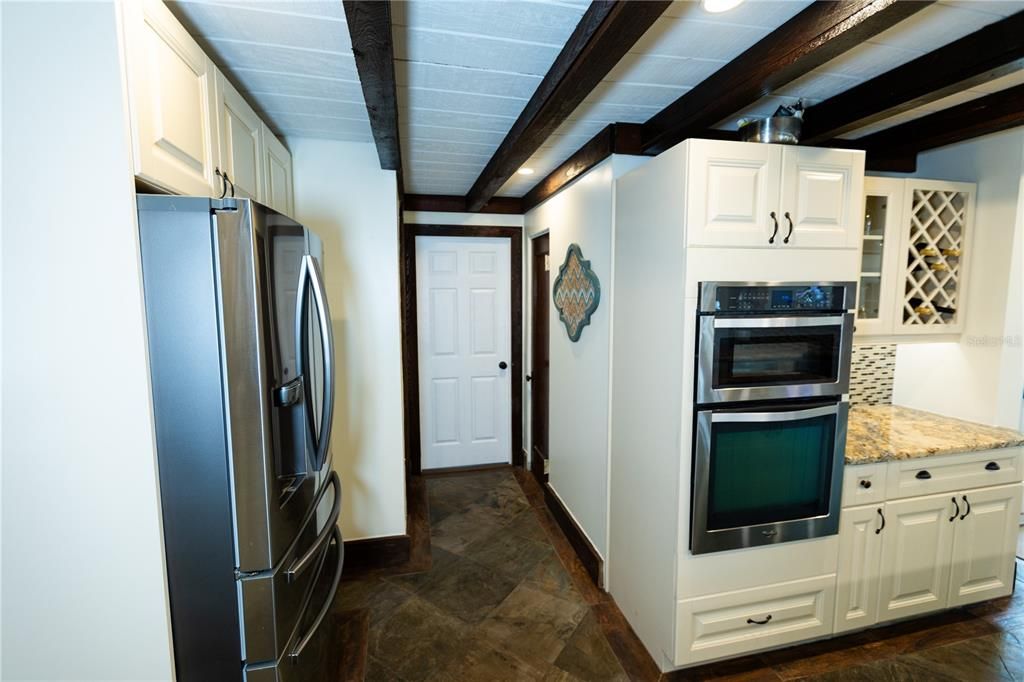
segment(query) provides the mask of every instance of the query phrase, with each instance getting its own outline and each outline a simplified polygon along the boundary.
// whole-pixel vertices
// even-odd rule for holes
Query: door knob
[[[499,365],[499,369],[503,370],[507,369],[508,365],[505,361],[500,361],[498,367]]]
[[[528,375],[525,376],[526,381],[528,382],[532,382],[533,376],[528,374]]]

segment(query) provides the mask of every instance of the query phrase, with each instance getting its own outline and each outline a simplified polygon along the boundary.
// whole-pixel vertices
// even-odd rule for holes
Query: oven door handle
[[[722,411],[712,411],[711,418],[712,423],[733,422],[781,422],[794,421],[829,415],[838,415],[841,409],[848,409],[848,403],[840,402],[835,404],[807,409],[790,411],[751,412],[747,411],[730,412]]]
[[[853,316],[851,313],[824,317],[819,316],[799,317],[788,316],[752,318],[714,317],[714,328],[732,329],[739,328],[791,328],[837,326],[843,326],[848,323],[852,324]]]

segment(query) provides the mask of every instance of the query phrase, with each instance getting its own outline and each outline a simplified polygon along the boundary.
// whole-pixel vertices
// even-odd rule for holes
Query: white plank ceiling
[[[410,193],[465,195],[528,101],[588,7],[587,0],[412,0],[393,3],[393,30],[405,188]],[[171,7],[212,52],[211,56],[283,135],[373,142],[340,1],[185,0]],[[805,8],[811,0],[750,0],[723,14],[707,14],[698,2],[676,1],[525,165],[535,174],[514,176],[499,190],[499,196],[521,196],[608,124],[616,122],[642,123]],[[809,106],[1023,9],[1024,1],[942,0],[716,125],[731,130],[742,116],[770,114],[781,104],[803,100]],[[853,139],[1024,82],[1023,70],[846,134]]]
[[[413,0],[393,5],[393,27],[405,187],[411,193],[465,195],[511,127],[587,9],[588,2],[523,1]]]
[[[251,0],[245,2],[189,0],[167,4],[198,39],[209,47],[210,57],[265,117],[272,129],[287,137],[307,137],[364,142],[374,141],[356,69],[342,3],[338,0],[285,1]]]

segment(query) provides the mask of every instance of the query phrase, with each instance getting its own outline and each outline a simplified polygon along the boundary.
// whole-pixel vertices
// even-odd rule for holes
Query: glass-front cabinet
[[[857,337],[917,334],[955,334],[962,330],[965,311],[961,309],[967,278],[967,261],[972,233],[974,185],[946,181],[866,177],[857,310],[856,333]]]

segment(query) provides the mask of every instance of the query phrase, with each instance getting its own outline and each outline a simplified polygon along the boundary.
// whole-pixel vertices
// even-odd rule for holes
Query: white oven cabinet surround
[[[708,142],[689,139],[616,180],[613,251],[614,285],[611,291],[612,323],[609,550],[607,588],[660,668],[665,671],[830,634],[833,625],[839,536],[695,556],[689,551],[695,336],[698,282],[705,281],[855,281],[858,270],[857,230],[826,248],[762,248],[770,234],[748,229],[747,236],[717,247],[711,237],[697,249],[691,240],[695,229],[688,215],[689,201],[702,191],[687,183],[691,150]],[[762,145],[730,143],[719,149],[755,156],[785,151]],[[764,625],[746,624],[746,619],[763,620],[766,607],[783,609]],[[762,628],[747,639],[741,628]],[[782,185],[777,174],[773,192],[781,193]],[[692,183],[702,184],[700,173],[693,173]],[[850,183],[859,187],[859,171]]]
[[[876,624],[1005,596],[1012,592],[1021,496],[1021,467],[1024,448],[1003,449],[846,467],[840,533],[835,626],[835,634],[866,628]]]
[[[692,139],[665,153],[686,155],[684,174],[679,177],[685,184],[687,199],[686,225],[688,246],[751,247],[781,249],[802,248],[855,248],[859,245],[864,169],[864,153],[860,151]]]
[[[219,196],[225,187],[216,172],[225,171],[234,184],[236,195],[252,198],[290,216],[293,210],[291,157],[284,145],[278,140],[243,97],[160,0],[139,0],[122,3],[126,70],[135,175],[151,185],[173,193],[203,196]]]

